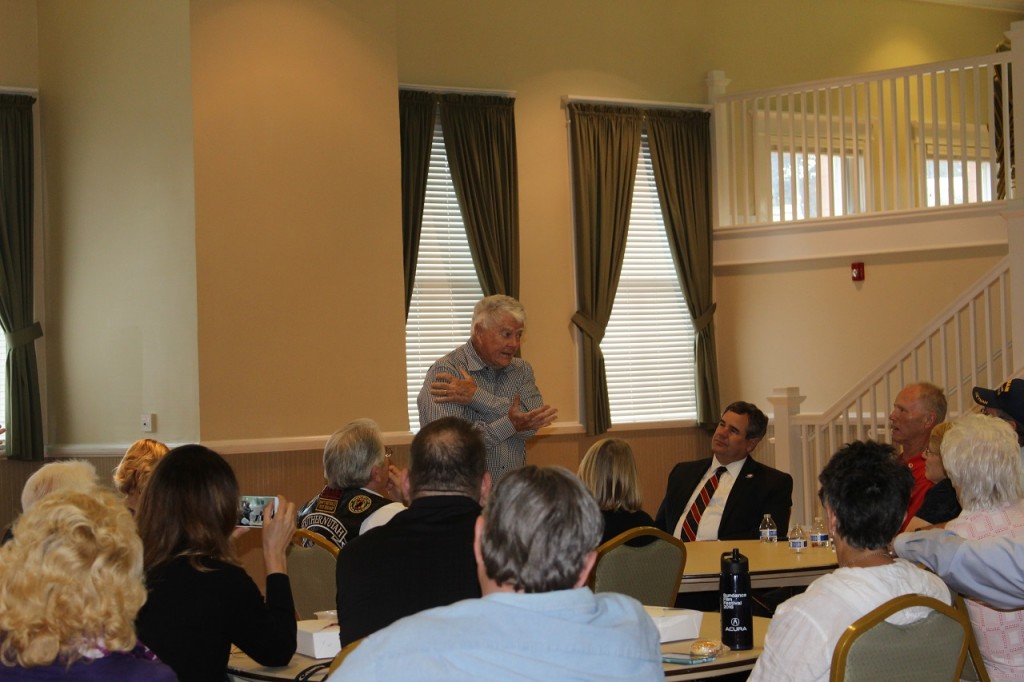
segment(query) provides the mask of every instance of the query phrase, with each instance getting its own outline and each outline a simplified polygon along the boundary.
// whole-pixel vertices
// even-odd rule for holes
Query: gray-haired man
[[[483,433],[487,454],[487,465],[494,481],[525,463],[525,444],[539,429],[552,423],[558,414],[556,409],[544,403],[529,362],[517,357],[526,321],[525,310],[520,302],[508,296],[494,295],[481,300],[475,305],[471,340],[436,361],[428,371],[417,400],[421,428],[444,416],[456,416],[475,424]]]
[[[399,473],[388,460],[379,426],[371,419],[358,419],[347,424],[332,435],[325,446],[323,458],[324,474],[327,484],[319,494],[304,504],[298,514],[298,526],[320,534],[342,549],[348,541],[373,528],[385,524],[395,515],[405,509],[404,505],[391,499],[399,496],[391,480]]]
[[[563,468],[527,466],[509,473],[495,488],[476,523],[474,549],[482,596],[412,615],[370,636],[349,656],[331,679],[388,680],[492,680],[513,677],[520,680],[663,680],[658,631],[640,604],[631,598],[615,593],[594,594],[584,586],[595,559],[604,521],[595,501],[578,478]]]

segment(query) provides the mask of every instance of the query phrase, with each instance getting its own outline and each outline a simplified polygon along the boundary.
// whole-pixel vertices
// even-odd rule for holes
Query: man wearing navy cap
[[[1024,448],[1024,379],[1017,378],[1007,382],[995,389],[988,389],[975,386],[972,393],[975,402],[982,406],[981,412],[987,415],[997,417],[1011,424],[1018,435],[1018,444]]]

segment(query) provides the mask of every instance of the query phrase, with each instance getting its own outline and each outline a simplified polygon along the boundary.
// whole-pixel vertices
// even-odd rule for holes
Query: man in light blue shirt
[[[938,529],[900,534],[894,542],[895,552],[902,558],[923,564],[939,575],[951,588],[964,595],[987,603],[996,608],[1008,610],[1024,608],[1024,545],[1008,536],[997,536],[976,540],[966,540],[948,531]]]
[[[595,560],[604,522],[597,504],[578,478],[563,468],[527,466],[509,473],[497,484],[476,524],[474,548],[483,598],[466,600],[409,616],[366,638],[346,659],[330,680],[382,680],[441,681],[514,680],[663,681],[658,630],[639,602],[615,593],[594,594],[584,586]]]

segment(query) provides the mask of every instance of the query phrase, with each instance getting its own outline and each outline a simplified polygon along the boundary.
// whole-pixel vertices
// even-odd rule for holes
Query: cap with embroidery
[[[975,402],[981,405],[1001,410],[1018,422],[1024,423],[1024,379],[1014,379],[1005,383],[996,389],[990,389],[978,387],[974,387],[972,394]]]

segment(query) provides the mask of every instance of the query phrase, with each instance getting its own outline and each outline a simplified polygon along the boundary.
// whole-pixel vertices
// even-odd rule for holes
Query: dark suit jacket
[[[353,539],[339,553],[337,564],[337,609],[341,645],[369,635],[403,617],[430,608],[481,596],[473,545],[475,524],[482,508],[468,496],[441,496],[419,497],[387,523]]]
[[[760,524],[765,513],[770,513],[776,524],[780,539],[787,533],[792,503],[793,480],[790,475],[760,463],[748,457],[742,468],[725,504],[717,538],[725,540],[758,538]],[[670,473],[665,496],[656,517],[656,526],[671,534],[686,510],[685,506],[711,464],[712,458],[677,464]]]

